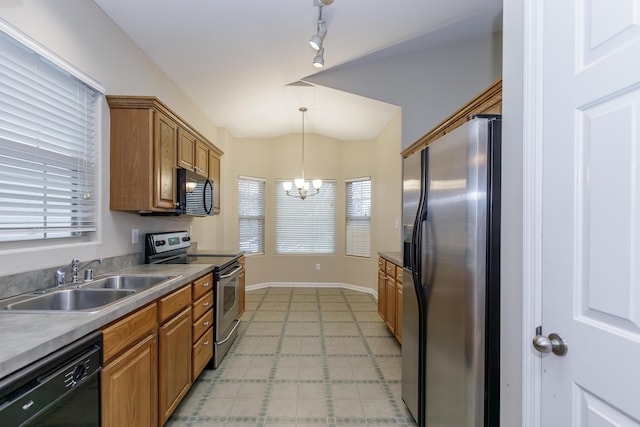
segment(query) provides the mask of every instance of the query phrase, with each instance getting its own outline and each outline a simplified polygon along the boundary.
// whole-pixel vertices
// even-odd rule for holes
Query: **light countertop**
[[[377,253],[381,257],[399,266],[403,266],[403,261],[402,252],[400,251],[381,251]]]
[[[213,270],[215,264],[192,264],[140,265],[111,272],[108,274],[157,274],[178,276],[165,283],[137,293],[95,314],[83,313],[46,313],[40,314],[0,312],[0,338],[2,342],[0,349],[0,379],[22,368],[56,350],[92,332],[182,286],[189,283]]]

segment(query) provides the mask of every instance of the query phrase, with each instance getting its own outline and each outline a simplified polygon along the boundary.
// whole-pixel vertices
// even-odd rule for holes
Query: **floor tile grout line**
[[[383,388],[385,393],[395,412],[396,419],[404,419],[404,416],[386,380],[377,362],[376,356],[373,353],[367,339],[362,330],[356,316],[351,308],[351,305],[345,296],[345,300],[346,300],[353,318],[354,323],[364,343],[367,353],[372,361],[378,377],[378,379]]]
[[[226,356],[215,371],[214,377],[210,380],[210,385],[208,389],[204,394],[203,397],[196,406],[196,410],[189,418],[189,422],[186,427],[192,427],[193,425],[190,421],[194,422],[198,420],[202,408],[215,389],[220,383],[218,380],[220,376],[224,373],[226,366]],[[236,348],[246,330],[246,326],[243,331],[239,333],[234,343],[230,348],[227,356],[234,354]],[[258,312],[259,308],[263,303],[266,296],[266,292],[262,297],[256,308],[253,312],[247,323],[247,327],[253,320],[253,319]]]

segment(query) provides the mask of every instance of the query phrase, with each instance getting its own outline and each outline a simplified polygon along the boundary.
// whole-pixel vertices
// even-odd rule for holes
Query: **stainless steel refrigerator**
[[[479,116],[435,141],[419,152],[405,159],[403,167],[403,252],[404,274],[402,363],[402,397],[420,427],[497,427],[499,423],[499,319],[500,277],[499,271],[500,233],[500,157],[501,117]]]

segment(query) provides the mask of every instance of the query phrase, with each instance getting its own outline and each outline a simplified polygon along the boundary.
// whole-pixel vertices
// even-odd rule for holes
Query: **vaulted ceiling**
[[[320,71],[311,65],[315,53],[307,42],[316,32],[318,13],[317,0],[179,0],[94,0],[113,19],[217,126],[226,128],[236,137],[271,137],[300,131],[301,119],[298,107],[308,107],[305,126],[308,131],[343,140],[375,138],[399,107],[340,91],[306,83],[305,78],[337,66],[345,67],[368,60],[388,58],[490,33],[496,31],[496,16],[501,10],[503,0],[335,0],[322,9],[328,29],[324,42],[325,67]]]

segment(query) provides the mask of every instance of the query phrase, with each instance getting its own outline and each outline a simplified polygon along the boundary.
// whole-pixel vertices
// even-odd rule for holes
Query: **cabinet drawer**
[[[198,318],[205,312],[213,307],[213,292],[210,291],[204,295],[197,300],[193,304],[193,314],[194,318]]]
[[[198,279],[193,283],[192,287],[193,291],[192,290],[194,300],[198,298],[208,291],[213,289],[213,275],[214,274],[210,273]]]
[[[102,329],[103,335],[103,357],[105,365],[118,354],[146,336],[154,333],[157,327],[157,311],[156,304],[152,303],[134,313],[129,315]]]
[[[395,278],[396,269],[396,265],[388,261],[386,261],[386,268],[385,270],[387,275],[391,276],[391,277]]]
[[[403,283],[403,268],[399,266],[396,266],[396,281],[399,283]]]
[[[213,356],[213,348],[214,344],[213,339],[213,328],[209,328],[199,340],[193,345],[192,352],[192,382],[196,379],[209,361]]]
[[[379,257],[378,260],[378,266],[379,270],[385,271],[386,266],[386,262],[383,258]]]
[[[198,319],[194,321],[192,328],[192,337],[194,342],[196,342],[209,327],[210,329],[213,325],[213,311],[214,310],[210,309]]]
[[[189,285],[175,291],[169,295],[158,300],[158,314],[159,322],[162,323],[191,304],[191,286]]]

